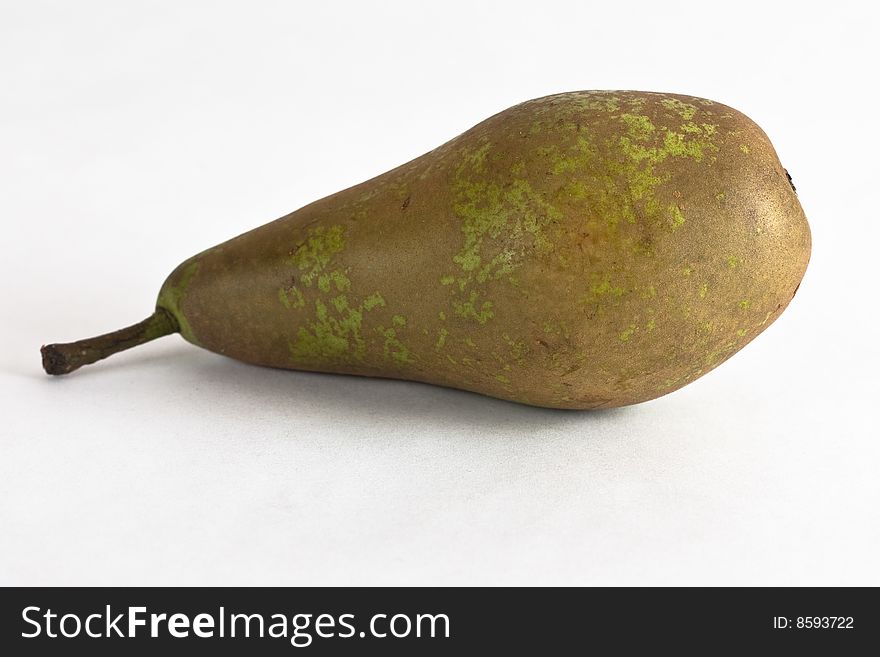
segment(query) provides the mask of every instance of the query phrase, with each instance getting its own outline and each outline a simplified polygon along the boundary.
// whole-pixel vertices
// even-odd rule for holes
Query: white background
[[[0,215],[3,227],[0,404],[0,584],[408,584],[880,584],[880,432],[877,427],[880,222],[878,215],[877,23],[871,3],[813,3],[531,2],[323,2],[3,2],[0,14]],[[671,91],[710,97],[746,112],[767,131],[794,179],[814,233],[813,259],[797,298],[780,320],[730,362],[680,392],[637,407],[594,413],[541,410],[425,385],[259,369],[204,352],[172,336],[57,380],[41,373],[40,344],[82,338],[135,322],[150,313],[164,275],[191,254],[419,155],[512,103],[560,91],[595,88]]]

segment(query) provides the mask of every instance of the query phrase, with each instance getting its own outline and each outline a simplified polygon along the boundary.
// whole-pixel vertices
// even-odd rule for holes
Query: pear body
[[[174,271],[163,286],[157,305],[175,316],[186,339],[206,349],[257,365],[414,380],[469,390],[522,403],[559,408],[603,408],[642,402],[675,390],[713,369],[771,324],[791,300],[804,273],[810,254],[810,230],[792,185],[765,133],[746,116],[724,105],[695,97],[645,92],[571,92],[525,102],[488,119],[448,143],[392,171],[318,201],[189,259]]]

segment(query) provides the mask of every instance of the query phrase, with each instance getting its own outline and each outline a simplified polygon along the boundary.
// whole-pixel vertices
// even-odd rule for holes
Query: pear
[[[182,263],[163,283],[154,315],[137,325],[93,339],[42,347],[43,365],[49,374],[63,374],[119,351],[173,332],[205,349],[256,365],[428,382],[538,406],[579,409],[606,408],[642,402],[676,390],[716,367],[766,329],[789,304],[805,272],[811,249],[810,230],[792,184],[765,133],[746,116],[720,103],[684,95],[626,91],[579,91],[534,99],[505,110],[429,153],[366,182],[337,193],[205,251]]]

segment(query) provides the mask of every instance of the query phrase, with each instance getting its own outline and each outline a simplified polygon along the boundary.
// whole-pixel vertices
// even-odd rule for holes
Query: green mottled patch
[[[700,288],[699,292],[699,296],[702,300],[703,299],[707,296],[708,289],[708,285],[704,283]]]
[[[488,182],[477,177],[468,179],[460,173],[453,184],[457,200],[454,206],[454,213],[462,220],[461,229],[464,236],[463,248],[452,259],[466,273],[472,272],[486,262],[485,253],[489,248],[488,243],[499,238],[503,233],[507,236],[530,237],[537,250],[548,250],[549,242],[543,232],[543,226],[549,218],[561,219],[561,214],[544,201],[531,187],[530,183],[522,178],[507,185],[492,181]],[[521,263],[512,261],[512,253],[500,253],[490,259],[488,269],[484,268],[479,272],[484,281],[512,271]],[[471,276],[465,276],[466,282],[471,283]],[[471,176],[479,172],[471,171]]]
[[[602,91],[591,91],[581,94],[575,95],[571,95],[565,100],[570,103],[574,108],[579,109],[605,112],[609,113],[619,111],[621,100],[614,92]]]
[[[752,305],[751,300],[746,299],[741,301],[740,301],[738,305],[740,309],[744,310],[748,310],[751,306]]]
[[[344,230],[341,225],[335,225],[326,228],[322,226],[315,228],[310,231],[307,239],[297,248],[292,257],[293,263],[303,272],[302,279],[307,283],[311,283],[327,265],[335,254],[341,252],[345,247]]]
[[[746,154],[750,154],[750,150],[749,146],[745,144],[741,144],[739,148],[742,153]]]
[[[733,269],[737,267],[741,264],[741,260],[736,256],[730,255],[726,261],[729,268]]]
[[[484,166],[491,151],[491,144],[487,142],[478,149],[462,151],[461,160],[455,171],[453,183],[453,212],[459,220],[463,239],[461,249],[451,258],[459,273],[444,274],[439,281],[446,286],[457,282],[460,295],[452,301],[456,314],[484,323],[493,316],[490,302],[486,301],[478,309],[473,305],[475,297],[481,295],[480,288],[486,283],[509,277],[522,263],[527,254],[504,248],[503,243],[509,241],[520,244],[529,244],[534,251],[544,254],[553,248],[545,231],[546,223],[562,218],[561,213],[536,192],[526,178],[511,178]]]
[[[479,293],[473,290],[466,301],[454,300],[452,304],[456,315],[468,319],[474,319],[480,324],[484,324],[495,316],[492,310],[492,303],[488,301],[484,301],[478,307],[477,302]]]
[[[625,113],[620,115],[620,120],[626,125],[629,136],[634,139],[641,141],[649,139],[656,129],[654,125],[647,116]]]
[[[384,299],[381,294],[377,293],[372,294],[364,299],[363,304],[365,310],[369,311],[378,306],[384,307],[386,304]]]
[[[523,340],[516,340],[506,333],[502,333],[502,338],[509,347],[510,357],[513,361],[522,364],[524,357],[528,354],[529,349]],[[509,369],[509,365],[505,365],[505,369]]]
[[[514,252],[507,248],[499,253],[489,262],[479,269],[476,275],[476,282],[483,283],[489,280],[497,280],[508,275],[514,271],[517,265],[514,264]]]
[[[625,294],[626,289],[619,285],[613,285],[610,278],[610,275],[593,272],[590,276],[590,291],[593,297],[599,298],[604,297],[611,297],[620,298]]]
[[[338,313],[343,313],[348,307],[348,298],[344,295],[339,295],[331,300],[332,304]]]
[[[624,342],[629,341],[632,336],[638,327],[634,324],[632,324],[624,330],[618,336],[620,341]]]
[[[686,121],[690,121],[696,113],[697,109],[695,105],[681,101],[681,100],[671,98],[662,100],[661,103],[666,109],[677,114],[682,119]]]
[[[686,158],[691,158],[699,162],[703,159],[705,152],[718,150],[714,143],[708,139],[687,139],[685,135],[667,131],[664,139],[664,143],[662,151],[671,156]]]
[[[280,287],[278,296],[281,304],[290,309],[303,309],[307,305],[304,288],[327,296],[314,300],[314,316],[305,319],[297,329],[295,339],[289,341],[290,354],[296,362],[318,366],[330,363],[361,362],[367,354],[368,342],[363,324],[366,315],[377,308],[385,307],[386,301],[378,291],[360,299],[352,294],[352,283],[346,270],[330,267],[335,255],[345,248],[344,226],[337,225],[328,227],[318,226],[309,231],[308,236],[295,251],[291,259],[300,272],[300,286]],[[412,356],[396,335],[387,334],[391,329],[382,329],[386,348],[394,359],[400,362],[411,362]],[[395,327],[402,328],[407,324],[403,315],[395,315],[392,320]]]
[[[557,196],[571,202],[582,203],[605,220],[611,230],[624,223],[635,224],[639,219],[671,231],[678,229],[685,223],[685,214],[677,204],[662,201],[657,189],[670,179],[671,174],[659,166],[671,158],[683,158],[701,162],[710,154],[719,150],[715,142],[717,129],[715,125],[687,123],[680,133],[666,127],[658,128],[648,116],[628,112],[615,117],[623,126],[622,135],[601,140],[586,131],[578,131],[571,147],[549,146],[543,148],[552,172],[559,176],[567,174],[568,179],[561,187]]]
[[[654,319],[650,319],[646,324],[646,330],[650,332],[651,331],[653,331],[656,327],[656,323]]]
[[[714,124],[705,123],[697,124],[693,122],[688,122],[681,124],[680,131],[694,135],[703,135],[707,137],[712,137],[716,134],[718,126]]]
[[[481,260],[479,255],[472,248],[453,257],[453,261],[460,265],[463,271],[468,272],[472,271],[480,265]]]
[[[504,384],[510,384],[510,380],[507,376],[500,374],[498,374],[494,376],[496,380]]]
[[[352,356],[362,358],[367,344],[361,335],[363,315],[362,310],[349,308],[346,303],[342,304],[341,310],[337,307],[337,315],[333,315],[321,299],[315,301],[315,321],[309,323],[309,327],[299,327],[295,341],[290,344],[291,353],[294,358],[305,363],[334,362],[347,359]]]
[[[491,142],[486,142],[479,148],[475,150],[469,151],[465,154],[465,159],[471,167],[477,171],[483,171],[485,164],[487,155],[492,146]]]
[[[328,273],[319,275],[317,285],[320,290],[326,293],[331,291],[331,284],[335,286],[338,292],[347,291],[350,287],[351,283],[348,277],[343,273],[339,271],[332,271]]]
[[[380,326],[375,330],[384,337],[383,352],[384,356],[393,360],[400,364],[414,362],[414,358],[407,347],[399,340],[396,328],[386,328]]]
[[[362,333],[362,326],[364,315],[368,311],[363,303],[355,307],[350,307],[348,298],[342,294],[331,299],[330,306],[320,299],[315,300],[315,319],[307,321],[297,331],[296,340],[290,344],[291,355],[298,361],[309,364],[318,364],[326,362],[340,362],[361,361],[365,355],[367,345]]]
[[[301,291],[296,286],[292,286],[288,288],[279,288],[278,294],[280,303],[289,309],[297,309],[305,306],[305,300]]]
[[[676,230],[685,223],[685,218],[680,208],[676,205],[670,205],[668,210],[670,219],[669,218],[669,223],[672,230]]]
[[[438,331],[438,336],[437,340],[435,344],[435,349],[442,349],[445,345],[449,332],[446,328],[440,328]]]

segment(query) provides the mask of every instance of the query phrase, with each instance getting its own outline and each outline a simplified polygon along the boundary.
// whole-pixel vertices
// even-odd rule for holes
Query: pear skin
[[[501,112],[433,151],[377,177],[323,199],[190,258],[169,275],[159,294],[156,314],[147,323],[87,341],[88,351],[71,345],[48,345],[43,351],[47,372],[61,373],[173,330],[197,346],[249,363],[273,367],[405,379],[453,387],[537,406],[579,409],[606,408],[642,402],[676,390],[718,366],[766,329],[790,303],[807,267],[811,245],[809,226],[792,185],[768,138],[756,124],[733,108],[705,99],[665,93],[582,91],[537,98]]]

